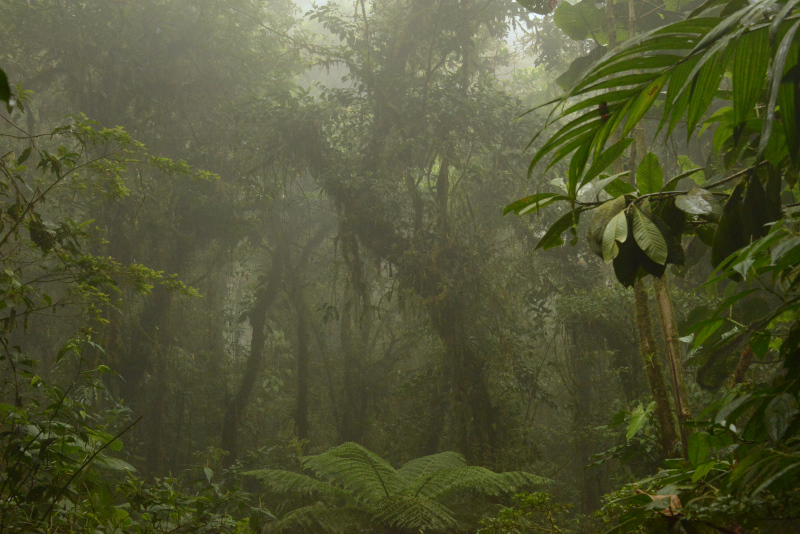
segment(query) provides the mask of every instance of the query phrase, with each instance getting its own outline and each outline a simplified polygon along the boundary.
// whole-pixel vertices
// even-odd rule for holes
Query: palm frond
[[[686,120],[688,138],[696,131],[718,91],[723,74],[732,66],[733,71],[734,129],[742,126],[762,95],[766,95],[758,154],[778,158],[781,140],[773,139],[773,122],[781,120],[792,155],[800,144],[793,114],[776,112],[776,108],[794,109],[794,93],[790,94],[786,81],[796,64],[796,56],[789,58],[800,24],[796,2],[790,2],[781,10],[779,0],[757,0],[743,3],[741,8],[721,17],[708,10],[701,16],[670,24],[628,40],[593,65],[585,75],[551,112],[548,125],[558,120],[566,121],[549,140],[538,149],[531,162],[531,168],[547,158],[550,166],[572,153],[580,156],[570,170],[568,190],[573,193],[582,180],[590,154],[594,160],[601,159],[615,129],[624,137],[656,106],[659,132],[665,126],[668,136],[682,119]],[[607,111],[596,108],[600,102]],[[778,106],[782,94],[786,101]],[[781,46],[768,46],[773,41]]]
[[[372,516],[361,510],[354,508],[334,508],[319,504],[303,507],[292,511],[279,521],[271,526],[270,532],[279,533],[305,533],[350,534],[370,529],[372,521]]]
[[[463,455],[455,452],[444,452],[418,458],[410,461],[402,466],[397,472],[400,477],[407,483],[411,484],[420,478],[425,478],[440,469],[452,469],[466,466],[467,462]]]
[[[452,469],[441,469],[426,477],[421,478],[412,486],[406,490],[406,495],[417,495],[428,498],[438,498],[462,491],[469,491],[485,495],[495,496],[513,493],[525,488],[540,485],[548,484],[550,480],[528,473],[519,471],[502,473],[496,473],[483,467],[473,466],[466,466]]]
[[[345,443],[318,455],[303,457],[303,465],[325,480],[340,487],[360,500],[366,502],[374,502],[387,497],[398,494],[406,485],[391,465],[374,453],[355,443]]]
[[[347,497],[347,494],[337,487],[322,481],[317,480],[304,474],[287,471],[266,469],[245,472],[243,475],[256,477],[268,491],[281,494],[294,494],[303,496],[314,495],[333,498],[338,497]]]

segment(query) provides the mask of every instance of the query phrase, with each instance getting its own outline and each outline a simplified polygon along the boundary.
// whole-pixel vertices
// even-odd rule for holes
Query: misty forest
[[[775,534],[800,532],[800,0],[320,0],[0,0],[0,533],[82,534],[171,533]]]

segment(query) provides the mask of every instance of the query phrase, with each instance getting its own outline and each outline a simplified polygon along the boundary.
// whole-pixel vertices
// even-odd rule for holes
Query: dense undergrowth
[[[800,1],[790,0],[679,2],[505,2],[396,0],[313,6],[301,17],[289,1],[116,2],[8,1],[0,5],[0,99],[7,107],[0,117],[0,532],[78,533],[259,532],[702,533],[794,532],[800,516],[800,188]],[[511,48],[512,37],[523,43],[519,58]],[[520,154],[529,135],[532,155]]]

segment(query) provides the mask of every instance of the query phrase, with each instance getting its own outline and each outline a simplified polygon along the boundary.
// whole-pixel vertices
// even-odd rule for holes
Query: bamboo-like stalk
[[[638,279],[634,285],[635,318],[641,353],[647,378],[656,405],[654,410],[660,433],[660,442],[662,450],[665,456],[669,455],[673,448],[676,438],[675,424],[669,400],[669,396],[661,364],[658,357],[657,348],[652,323],[648,292],[643,279]]]
[[[653,285],[663,333],[673,386],[673,393],[676,410],[678,416],[684,457],[688,454],[688,430],[684,424],[691,418],[685,381],[678,329],[668,285],[666,272],[661,278],[655,278]]]

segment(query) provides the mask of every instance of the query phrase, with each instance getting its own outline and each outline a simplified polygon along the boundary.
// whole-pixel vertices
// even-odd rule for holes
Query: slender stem
[[[110,440],[105,443],[86,460],[81,465],[71,476],[54,499],[40,521],[43,523],[49,515],[56,504],[72,482],[94,459],[98,455],[120,437],[140,421],[143,417],[142,415],[133,422],[122,430]]]

